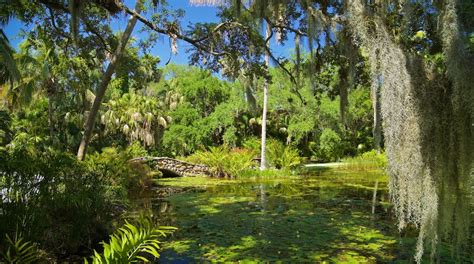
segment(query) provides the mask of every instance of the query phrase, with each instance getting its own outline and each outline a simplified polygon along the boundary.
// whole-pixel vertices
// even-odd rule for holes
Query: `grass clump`
[[[354,157],[350,157],[343,159],[344,167],[351,170],[372,170],[385,169],[387,165],[387,158],[384,152],[379,153],[375,150],[371,150],[360,155]]]

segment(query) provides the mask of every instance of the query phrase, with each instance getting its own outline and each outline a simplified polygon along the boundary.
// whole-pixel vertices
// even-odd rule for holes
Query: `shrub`
[[[279,169],[293,169],[300,164],[303,160],[299,155],[298,150],[292,146],[286,146],[281,142],[277,140],[273,139],[267,139],[267,146],[266,150],[267,154],[267,161],[269,166]],[[256,138],[250,138],[243,142],[243,145],[245,148],[250,150],[255,156],[259,156],[261,151],[261,143],[260,139]]]
[[[302,161],[302,159],[299,155],[298,150],[291,146],[286,146],[282,143],[276,140],[268,140],[267,150],[266,148],[268,160],[269,165],[274,167],[278,169],[292,169],[299,165]]]
[[[88,169],[84,163],[77,161],[74,156],[49,149],[42,144],[30,145],[31,140],[27,139],[23,144],[13,144],[6,148],[0,148],[0,212],[0,235],[16,233],[17,228],[21,230],[25,239],[34,242],[40,242],[41,246],[57,254],[67,252],[71,254],[77,253],[80,247],[85,246],[90,247],[97,241],[107,234],[107,224],[111,218],[112,207],[106,194],[106,180]]]
[[[103,149],[101,153],[96,153],[88,155],[86,161],[88,168],[95,173],[98,174],[108,182],[108,190],[112,196],[123,201],[127,200],[127,192],[130,191],[141,190],[151,185],[151,179],[153,175],[150,169],[145,164],[129,163],[130,159],[142,156],[146,156],[147,152],[138,144],[133,144],[125,149],[109,147]]]
[[[249,150],[253,152],[255,156],[256,155],[260,155],[259,154],[261,151],[261,139],[256,137],[250,137],[244,141],[242,145],[244,148]]]
[[[327,128],[322,131],[320,137],[319,148],[317,151],[317,155],[320,160],[327,161],[335,161],[341,158],[342,152],[342,141],[339,135],[331,129]]]
[[[254,164],[252,160],[254,156],[253,152],[246,149],[238,149],[240,148],[231,149],[226,146],[220,146],[218,147],[210,147],[209,151],[199,151],[186,158],[187,161],[195,163],[199,163],[204,164],[210,167],[211,172],[213,176],[218,177],[233,178],[239,175],[246,170],[250,169],[253,164]]]

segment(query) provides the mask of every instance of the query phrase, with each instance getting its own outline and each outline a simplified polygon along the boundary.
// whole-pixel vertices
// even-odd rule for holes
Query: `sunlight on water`
[[[210,261],[223,262],[231,261],[270,262],[278,261],[289,262],[333,262],[366,263],[387,262],[403,260],[411,261],[416,234],[398,233],[389,202],[387,183],[387,176],[380,172],[329,170],[319,168],[309,172],[304,176],[292,176],[276,178],[251,178],[239,180],[222,180],[198,177],[162,179],[158,182],[163,186],[155,190],[164,198],[156,199],[157,193],[152,193],[137,201],[140,207],[150,209],[157,215],[163,225],[174,225],[180,229],[163,245],[164,249],[159,263],[186,263],[200,261]]]

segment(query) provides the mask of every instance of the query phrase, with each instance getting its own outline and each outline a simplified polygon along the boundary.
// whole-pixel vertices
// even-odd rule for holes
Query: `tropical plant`
[[[0,263],[13,264],[20,264],[39,263],[41,260],[39,253],[36,247],[33,243],[29,241],[25,241],[23,237],[17,233],[13,239],[7,234],[5,236],[5,245],[4,252],[0,252]]]
[[[75,252],[82,246],[91,246],[91,242],[103,236],[107,229],[108,222],[111,218],[112,202],[119,203],[115,195],[107,192],[108,186],[111,182],[103,177],[98,173],[90,170],[85,164],[77,162],[71,155],[53,150],[46,145],[44,139],[19,132],[8,145],[0,148],[0,188],[2,195],[0,202],[0,234],[10,234],[16,231],[14,227],[21,226],[21,232],[26,239],[40,243],[42,247],[54,254],[60,251]]]
[[[269,143],[267,147],[269,164],[274,167],[278,169],[292,169],[299,165],[302,161],[302,159],[299,155],[298,150],[291,146],[286,146],[282,143],[276,140],[272,139]]]
[[[2,29],[0,29],[0,69],[0,86],[9,82],[12,87],[14,82],[20,80],[20,73],[19,71],[13,55],[14,54],[14,50],[11,46],[7,37]]]
[[[278,140],[272,138],[268,140],[267,148],[268,160],[268,165],[277,169],[293,169],[299,165],[304,159],[300,156],[298,150],[293,146],[286,146]],[[243,147],[247,149],[256,155],[258,154],[260,149],[261,143],[257,138],[249,138],[243,142]]]
[[[147,147],[155,145],[156,140],[170,121],[170,117],[163,115],[162,107],[157,99],[144,96],[132,92],[122,95],[121,97],[114,100],[109,100],[105,105],[105,111],[101,117],[101,122],[106,128],[105,132],[112,134],[119,132],[126,136],[128,142],[131,143],[138,140],[144,143],[142,144]]]
[[[187,160],[191,162],[204,164],[210,167],[211,172],[213,176],[217,177],[234,178],[238,176],[243,172],[250,169],[254,163],[253,161],[254,153],[251,151],[244,149],[234,148],[236,149],[231,149],[223,145],[218,147],[210,147],[208,151],[199,151],[186,158]]]
[[[138,225],[134,225],[126,221],[126,223],[112,234],[108,242],[102,242],[103,247],[103,251],[101,254],[95,251],[90,260],[92,264],[113,263],[127,263],[150,262],[150,257],[159,258],[160,254],[157,252],[160,248],[158,239],[163,238],[172,233],[177,228],[166,226],[157,226],[153,224],[151,220],[141,220]],[[90,263],[86,258],[84,263]]]
[[[152,176],[148,167],[144,165],[137,167],[137,165],[129,162],[130,159],[147,155],[147,153],[138,142],[125,148],[108,147],[102,149],[101,153],[94,153],[88,156],[85,161],[89,169],[99,175],[109,183],[107,189],[110,193],[111,197],[115,197],[121,199],[122,201],[127,200],[128,192],[134,190],[132,191],[142,190],[151,185],[151,180]]]

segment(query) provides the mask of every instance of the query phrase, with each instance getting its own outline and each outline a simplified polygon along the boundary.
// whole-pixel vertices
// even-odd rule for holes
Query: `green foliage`
[[[1,60],[0,67],[0,85],[3,85],[8,82],[12,83],[16,81],[20,80],[21,76],[16,63],[14,59],[14,50],[11,46],[7,37],[2,28],[0,31],[0,56]]]
[[[172,120],[169,126],[165,129],[160,150],[167,155],[175,156],[178,155],[188,155],[205,146],[214,146],[219,145],[225,142],[231,145],[236,145],[238,140],[238,131],[235,123],[238,119],[242,100],[238,98],[231,86],[226,82],[211,76],[209,72],[198,69],[174,65],[169,65],[164,70],[165,79],[152,86],[155,93],[165,96],[165,103],[169,111],[168,113]],[[166,78],[172,78],[167,81]],[[240,103],[235,104],[236,101]]]
[[[304,159],[300,157],[299,152],[294,146],[286,146],[278,140],[274,139],[268,139],[267,142],[267,149],[266,147],[267,155],[267,161],[269,166],[278,169],[283,169],[288,170],[296,168]],[[249,150],[257,156],[260,155],[261,147],[261,140],[253,137],[248,139],[243,142],[243,147]]]
[[[102,236],[106,232],[107,224],[111,217],[111,202],[106,190],[107,180],[88,168],[85,164],[78,162],[74,156],[47,148],[42,143],[41,138],[20,134],[5,148],[0,148],[0,190],[2,190],[2,198],[0,202],[0,234],[11,234],[15,232],[15,228],[20,228],[25,239],[35,242],[40,242],[43,247],[55,253],[62,251],[75,252],[82,246],[91,246],[92,241]]]
[[[91,264],[112,263],[133,263],[150,262],[150,257],[159,258],[158,250],[160,249],[159,242],[160,244],[159,238],[165,237],[173,232],[177,228],[165,226],[156,226],[149,220],[143,220],[137,225],[133,225],[126,221],[126,223],[112,234],[108,242],[102,242],[103,248],[102,255],[95,250],[91,260]],[[84,263],[90,263],[86,258]]]
[[[128,196],[127,193],[130,191],[142,190],[146,187],[151,185],[151,180],[153,176],[149,168],[144,165],[133,164],[129,162],[130,159],[147,155],[147,153],[140,144],[136,143],[124,149],[113,147],[104,148],[101,153],[95,153],[88,155],[85,162],[90,170],[99,175],[108,182],[107,189],[110,196],[119,201],[126,201]]]
[[[16,235],[13,240],[8,234],[6,234],[4,252],[0,252],[0,263],[13,264],[22,264],[37,263],[41,261],[41,258],[39,257],[39,253],[36,247],[33,243],[29,241],[25,241],[23,237]]]
[[[352,170],[363,170],[382,169],[386,169],[387,165],[387,157],[385,153],[379,153],[375,150],[370,150],[372,151],[365,152],[355,157],[346,158],[342,159],[345,164],[344,166]]]
[[[317,155],[318,159],[325,161],[335,161],[341,158],[342,152],[342,147],[341,143],[342,141],[340,137],[336,132],[328,128],[323,130],[320,136],[319,141],[319,147],[317,151]]]
[[[346,114],[346,120],[345,127],[342,134],[339,134],[343,142],[344,148],[342,151],[342,155],[353,155],[359,152],[357,148],[360,144],[367,146],[373,146],[373,134],[372,136],[373,119],[372,102],[369,91],[366,87],[361,87],[354,90],[349,93],[349,103],[348,110]]]
[[[250,169],[255,163],[251,160],[255,157],[254,156],[253,152],[249,150],[236,148],[232,149],[224,145],[217,147],[210,147],[208,151],[199,151],[186,158],[190,162],[201,164],[209,166],[214,177],[218,177],[233,178],[237,177],[243,172]]]
[[[269,165],[278,169],[293,169],[297,166],[302,162],[302,158],[300,157],[297,149],[291,146],[286,146],[282,143],[276,140],[269,140],[267,144],[267,150],[266,148],[268,160]]]
[[[261,139],[260,139],[256,137],[250,137],[243,141],[242,146],[247,149],[251,151],[256,155],[260,155],[259,154],[261,150]],[[269,141],[270,143],[270,140]]]
[[[2,110],[0,110],[0,146],[3,146],[10,142],[12,136],[11,125],[12,120],[11,119],[10,115],[6,111]]]
[[[101,117],[101,123],[106,127],[105,132],[114,135],[117,133],[122,133],[126,138],[129,143],[137,141],[143,142],[144,146],[150,146],[155,145],[156,141],[163,129],[167,126],[171,119],[167,116],[163,115],[163,111],[159,101],[152,97],[148,97],[136,94],[137,93],[125,93],[120,97],[110,101],[105,104],[104,112]]]

